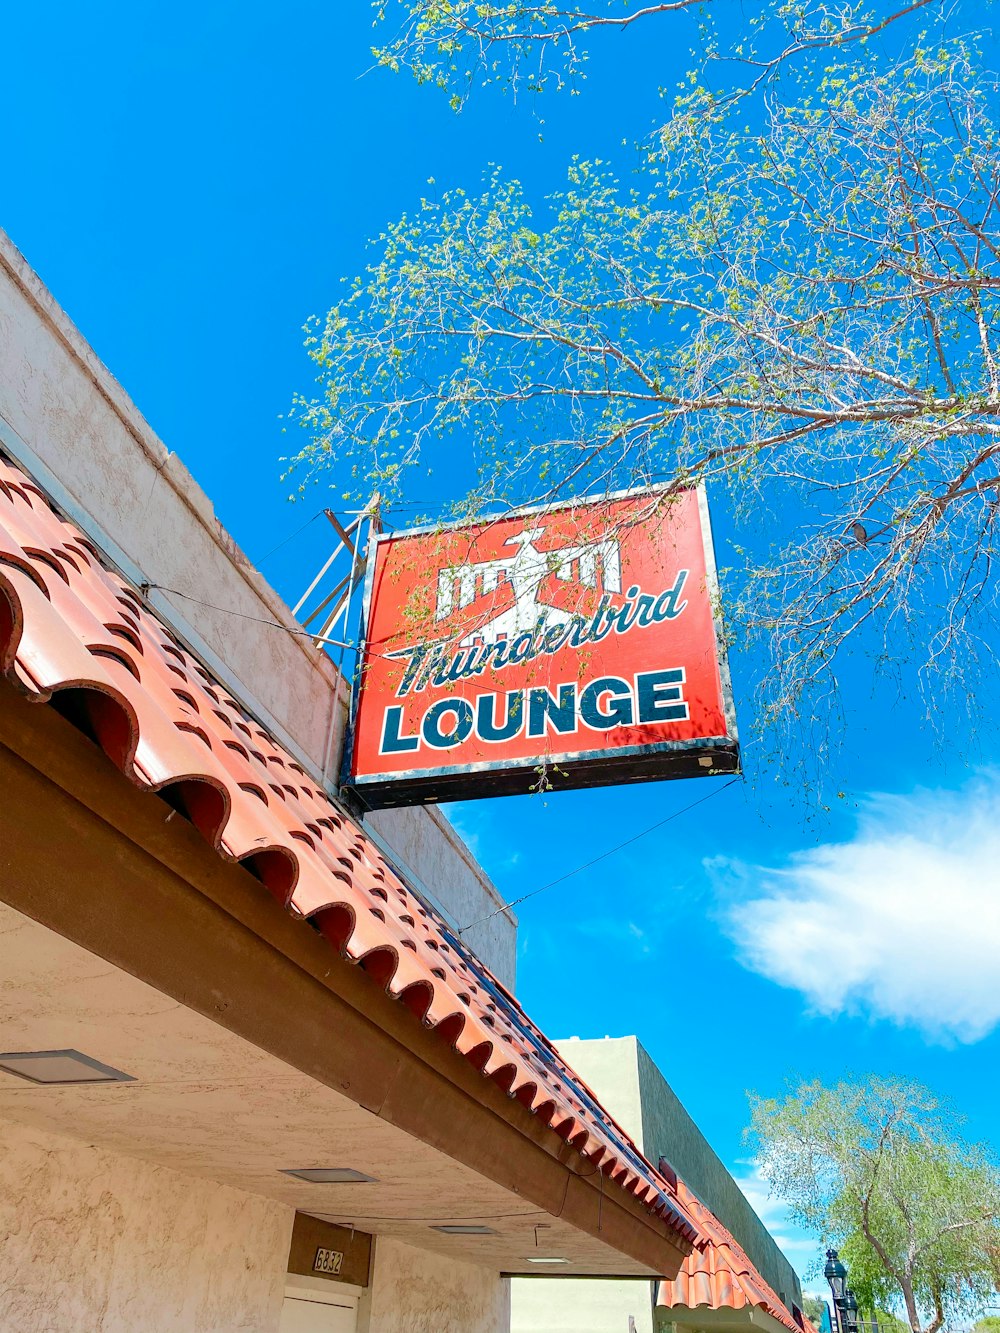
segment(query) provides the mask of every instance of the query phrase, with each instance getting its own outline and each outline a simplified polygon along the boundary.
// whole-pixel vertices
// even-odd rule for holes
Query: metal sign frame
[[[551,789],[565,790],[694,776],[731,775],[740,772],[739,742],[731,681],[720,613],[720,590],[706,490],[703,483],[681,488],[667,484],[578,497],[552,504],[539,504],[446,525],[438,523],[394,531],[371,531],[368,545],[355,668],[341,774],[342,793],[369,809],[526,793],[537,788],[541,769],[559,769],[570,779],[549,784]],[[352,772],[357,716],[363,686],[378,543],[480,527],[494,519],[506,520],[647,496],[666,495],[679,489],[696,494],[705,563],[705,587],[709,598],[721,700],[726,727],[724,735],[545,755],[536,763],[514,758],[356,776]]]

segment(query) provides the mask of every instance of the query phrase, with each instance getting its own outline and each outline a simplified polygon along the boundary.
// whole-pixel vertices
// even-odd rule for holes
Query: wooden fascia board
[[[27,700],[8,683],[0,681],[0,790],[4,791],[3,897],[11,906],[239,1035],[431,1146],[608,1245],[657,1276],[674,1277],[689,1248],[667,1224],[594,1169],[537,1118],[469,1065],[355,965],[338,955],[309,925],[287,913],[245,869],[223,859],[158,797],[131,785],[103,753],[52,708]]]

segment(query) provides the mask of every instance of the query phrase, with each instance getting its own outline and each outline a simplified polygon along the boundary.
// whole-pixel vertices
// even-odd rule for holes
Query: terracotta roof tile
[[[704,1240],[686,1257],[675,1280],[661,1280],[658,1285],[657,1304],[666,1307],[725,1309],[741,1309],[748,1306],[762,1309],[793,1333],[816,1333],[805,1321],[799,1323],[780,1298],[764,1279],[730,1232],[679,1178],[675,1195],[685,1214],[692,1218]]]
[[[0,669],[35,700],[49,701],[93,738],[131,781],[157,793],[188,818],[220,855],[243,864],[292,913],[310,920],[340,953],[361,967],[484,1074],[528,1108],[605,1174],[674,1226],[682,1248],[699,1234],[658,1175],[491,973],[393,868],[357,822],[335,803],[171,634],[133,588],[107,566],[94,546],[21,471],[0,456]]]

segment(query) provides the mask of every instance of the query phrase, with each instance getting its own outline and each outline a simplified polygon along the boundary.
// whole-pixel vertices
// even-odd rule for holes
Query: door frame
[[[286,1277],[283,1298],[307,1298],[315,1303],[337,1305],[358,1311],[360,1298],[364,1291],[362,1287],[346,1283],[341,1283],[327,1279],[288,1273]]]

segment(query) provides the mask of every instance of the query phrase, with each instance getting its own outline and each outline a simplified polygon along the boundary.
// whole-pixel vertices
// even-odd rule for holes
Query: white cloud
[[[795,854],[784,868],[770,868],[708,862],[711,871],[727,870],[739,879],[741,903],[727,911],[726,925],[746,966],[786,987],[799,990],[822,1014],[858,1013],[916,1026],[933,1039],[973,1042],[987,1035],[1000,1021],[1000,776],[986,775],[959,792],[921,790],[908,797],[873,796],[866,801],[853,839],[824,845]]]

